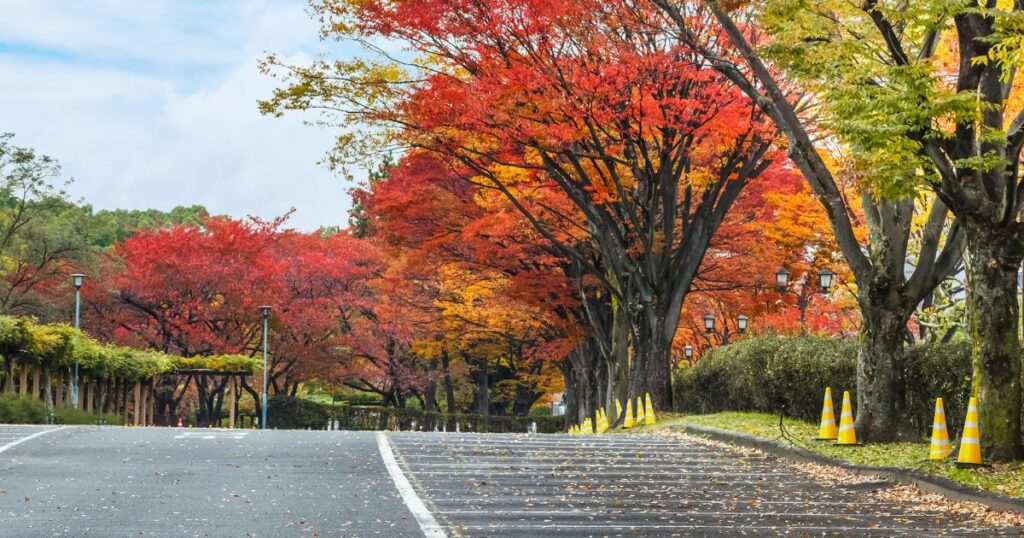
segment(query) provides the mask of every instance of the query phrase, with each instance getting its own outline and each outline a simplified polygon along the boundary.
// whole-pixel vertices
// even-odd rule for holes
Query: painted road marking
[[[195,431],[186,431],[178,435],[174,436],[174,439],[201,439],[205,440],[226,439],[240,440],[245,438],[248,434],[245,432],[214,430],[197,430]]]
[[[61,427],[56,427],[54,428],[50,428],[37,431],[27,436],[18,438],[1,446],[0,447],[0,454],[22,443],[49,433],[62,429]]]
[[[446,534],[415,491],[396,461],[385,432],[376,432],[376,438],[380,453],[386,467],[405,503],[416,520],[427,538],[446,538]]]

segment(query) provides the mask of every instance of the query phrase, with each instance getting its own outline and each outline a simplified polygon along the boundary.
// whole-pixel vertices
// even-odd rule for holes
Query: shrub
[[[0,423],[17,424],[45,424],[49,411],[43,402],[33,398],[9,394],[0,396]],[[67,425],[87,425],[102,424],[119,425],[123,423],[123,418],[115,414],[108,414],[104,413],[92,414],[69,407],[58,407],[53,410],[55,423]]]
[[[536,423],[538,433],[556,433],[564,430],[564,417],[480,415],[427,412],[416,409],[403,409],[380,406],[367,407],[351,406],[340,410],[338,417],[341,429],[350,430],[406,430],[429,431],[437,430],[471,432],[502,433],[524,433],[528,431],[531,423]]]
[[[116,414],[104,413],[99,413],[91,414],[85,411],[76,409],[69,407],[58,407],[54,409],[55,423],[65,425],[94,425],[98,424],[113,425],[123,425],[123,417]]]
[[[710,413],[724,411],[755,411],[784,414],[790,417],[811,421],[819,420],[824,386],[832,387],[837,417],[843,390],[855,391],[857,342],[852,340],[812,337],[761,336],[748,338],[736,343],[715,349],[694,366],[681,369],[675,374],[673,387],[675,407],[679,411],[693,413]],[[910,423],[924,435],[929,433],[936,396],[945,398],[948,424],[956,431],[962,423],[969,391],[970,371],[970,345],[965,342],[933,344],[908,347],[905,354],[905,388],[903,392]]]
[[[331,406],[326,405],[306,399],[279,394],[272,397],[268,403],[268,427],[275,429],[325,429],[328,420],[333,414]]]
[[[39,424],[44,423],[47,412],[46,406],[41,401],[31,398],[25,398],[12,394],[0,395],[0,423],[17,424]]]

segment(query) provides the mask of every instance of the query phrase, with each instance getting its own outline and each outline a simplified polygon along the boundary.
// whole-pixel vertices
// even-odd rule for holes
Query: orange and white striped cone
[[[623,428],[626,429],[632,428],[634,425],[633,419],[632,402],[631,398],[627,398],[627,403],[625,411],[625,416],[623,424]]]
[[[931,442],[928,460],[942,460],[948,457],[953,452],[949,440],[944,409],[943,399],[941,397],[936,400],[933,423]]]
[[[651,398],[649,393],[645,393],[645,418],[644,425],[652,425],[656,423],[656,419],[655,414],[653,407]]]
[[[825,392],[821,416],[821,420],[817,440],[835,440],[839,437],[835,419],[832,397],[830,387],[826,387]]]
[[[636,400],[636,409],[635,426],[641,426],[645,424],[645,418],[643,402],[642,398],[639,395]]]
[[[852,407],[849,391],[844,391],[840,423],[838,431],[838,438],[836,444],[843,446],[854,446],[858,444],[856,437]]]
[[[961,438],[957,462],[958,466],[968,467],[981,466],[982,462],[980,440],[979,419],[977,407],[978,402],[976,397],[970,398],[966,419]]]

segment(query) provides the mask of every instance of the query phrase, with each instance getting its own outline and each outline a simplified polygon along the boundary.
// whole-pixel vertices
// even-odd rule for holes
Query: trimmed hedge
[[[279,394],[269,399],[267,412],[268,416],[267,422],[270,428],[275,429],[324,429],[327,422],[333,414],[331,406],[326,405],[306,399]]]
[[[725,411],[761,411],[811,421],[819,421],[824,387],[831,386],[838,417],[843,390],[855,392],[857,341],[818,337],[759,336],[744,339],[734,344],[714,349],[694,366],[680,369],[674,377],[673,390],[675,409],[682,412],[703,414]],[[906,377],[904,394],[909,422],[923,435],[929,435],[936,397],[944,397],[948,425],[955,431],[960,430],[966,410],[971,372],[969,342],[909,346],[905,352]]]
[[[524,433],[528,431],[531,423],[536,423],[538,433],[558,433],[564,430],[564,418],[545,416],[490,416],[428,412],[417,409],[402,409],[384,406],[328,405],[302,398],[278,395],[268,401],[268,425],[273,429],[325,429],[329,420],[337,420],[340,429],[349,430],[434,431],[434,430],[499,433]]]
[[[489,416],[465,414],[452,414],[429,412],[416,409],[403,409],[379,406],[350,406],[339,410],[338,417],[341,429],[354,430],[450,431],[494,433],[527,433],[532,422],[537,424],[537,433],[558,433],[564,431],[564,417],[524,416]]]

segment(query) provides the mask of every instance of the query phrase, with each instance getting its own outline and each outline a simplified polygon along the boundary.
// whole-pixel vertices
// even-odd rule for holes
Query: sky
[[[270,219],[296,208],[287,226],[305,230],[346,223],[350,184],[317,163],[332,145],[332,132],[303,124],[310,116],[263,117],[257,110],[256,100],[269,96],[276,82],[258,72],[258,62],[269,51],[298,64],[326,51],[334,58],[350,53],[344,45],[320,42],[317,24],[310,16],[305,0],[92,0],[86,1],[4,0],[0,22],[0,132],[14,132],[14,145],[31,147],[60,161],[65,175],[72,178],[71,195],[98,209],[170,209],[178,205],[202,204],[215,214]]]

